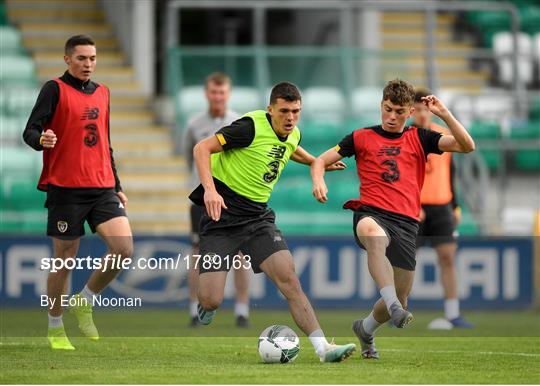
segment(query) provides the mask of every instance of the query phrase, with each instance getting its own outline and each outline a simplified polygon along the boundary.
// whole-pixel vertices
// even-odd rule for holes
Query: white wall
[[[154,16],[155,5],[153,0],[102,0],[102,4],[109,22],[112,25],[117,37],[130,65],[134,67],[135,80],[141,84],[144,95],[152,95],[155,91],[155,59],[156,55],[155,42],[155,21]]]

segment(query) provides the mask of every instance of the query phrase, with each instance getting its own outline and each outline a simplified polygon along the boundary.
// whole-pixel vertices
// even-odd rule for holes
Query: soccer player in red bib
[[[407,308],[407,301],[414,279],[416,239],[419,227],[420,203],[420,194],[424,180],[426,159],[429,153],[456,152],[468,153],[475,149],[474,141],[462,125],[439,99],[431,94],[421,99],[429,110],[443,120],[451,131],[451,135],[444,135],[428,129],[405,125],[414,110],[415,88],[404,80],[397,79],[388,82],[383,91],[381,106],[382,125],[358,129],[346,136],[338,145],[319,156],[311,166],[313,185],[313,196],[322,203],[327,201],[328,189],[324,180],[324,167],[346,157],[355,156],[360,184],[360,198],[350,200],[344,204],[344,208],[353,210],[353,228],[356,241],[367,253],[369,271],[380,291],[381,298],[376,302],[371,313],[364,319],[353,321],[353,330],[359,339],[362,347],[362,357],[367,359],[380,357],[373,342],[376,329],[389,320],[397,327],[403,328],[414,318]]]
[[[65,260],[76,258],[81,237],[84,233],[84,222],[88,222],[91,230],[103,238],[112,257],[121,260],[130,257],[133,249],[132,234],[125,210],[127,198],[123,192],[116,171],[110,139],[109,89],[105,86],[91,81],[90,77],[96,66],[96,48],[93,39],[86,35],[76,35],[66,41],[64,60],[68,67],[66,72],[59,78],[46,82],[42,88],[24,131],[23,137],[26,143],[37,151],[43,151],[43,167],[37,188],[48,193],[45,205],[48,209],[47,235],[52,237],[54,258]],[[69,308],[78,320],[79,327],[84,335],[93,340],[100,339],[92,317],[92,308],[95,297],[119,274],[118,263],[108,263],[110,267],[103,267],[94,271],[84,288],[74,296],[74,307]],[[47,284],[49,328],[48,339],[53,349],[74,350],[63,328],[61,298],[68,288],[69,269],[63,268],[55,272],[49,272]]]

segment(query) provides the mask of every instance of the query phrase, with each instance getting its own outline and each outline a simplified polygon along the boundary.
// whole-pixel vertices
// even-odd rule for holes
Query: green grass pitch
[[[245,330],[235,328],[231,311],[220,310],[212,325],[193,329],[187,327],[187,313],[183,310],[145,310],[133,311],[119,310],[95,311],[95,321],[103,337],[96,343],[79,336],[74,318],[68,314],[64,317],[67,333],[78,350],[70,352],[52,352],[45,339],[46,317],[44,310],[2,309],[0,316],[1,335],[0,354],[0,383],[68,383],[72,384],[113,383],[163,384],[174,383],[262,384],[275,383],[347,384],[368,383],[438,383],[523,384],[540,383],[540,313],[531,311],[509,312],[466,312],[467,317],[477,326],[472,330],[430,331],[425,326],[440,313],[417,311],[413,323],[403,331],[385,326],[379,330],[376,342],[381,354],[381,360],[362,360],[358,352],[343,363],[320,364],[307,338],[302,337],[300,355],[293,364],[262,364],[257,351],[257,335],[270,324],[285,324],[300,332],[286,311],[252,310],[252,328]],[[336,337],[336,343],[357,342],[350,329],[351,320],[366,313],[338,310],[318,311],[319,318],[328,338]]]

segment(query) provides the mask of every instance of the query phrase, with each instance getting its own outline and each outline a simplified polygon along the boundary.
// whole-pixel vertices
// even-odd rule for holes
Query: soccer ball
[[[259,338],[258,349],[262,360],[266,363],[286,363],[294,361],[298,355],[300,350],[300,343],[297,334],[289,327],[282,325],[272,325],[265,329],[261,334]]]

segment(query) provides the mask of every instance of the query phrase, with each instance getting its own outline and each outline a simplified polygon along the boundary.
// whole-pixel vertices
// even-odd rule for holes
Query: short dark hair
[[[432,94],[432,93],[429,89],[425,88],[417,88],[415,94],[414,102],[417,103],[418,103],[422,102],[422,98]]]
[[[396,79],[389,81],[386,85],[383,91],[383,101],[388,100],[392,103],[397,105],[406,106],[412,106],[414,103],[415,94],[415,90],[412,84],[402,79],[396,78]]]
[[[300,92],[297,86],[292,83],[288,82],[280,82],[273,87],[271,91],[270,98],[270,104],[275,104],[278,98],[280,98],[290,102],[301,101],[301,97]]]
[[[214,83],[218,85],[223,85],[225,84],[232,85],[232,81],[228,75],[222,72],[213,72],[206,77],[205,84],[205,88],[207,87],[209,83]]]
[[[95,43],[93,39],[90,35],[82,34],[80,35],[76,35],[71,37],[66,41],[65,46],[65,55],[69,55],[68,56],[72,54],[76,46],[81,45],[88,45],[95,46]]]

